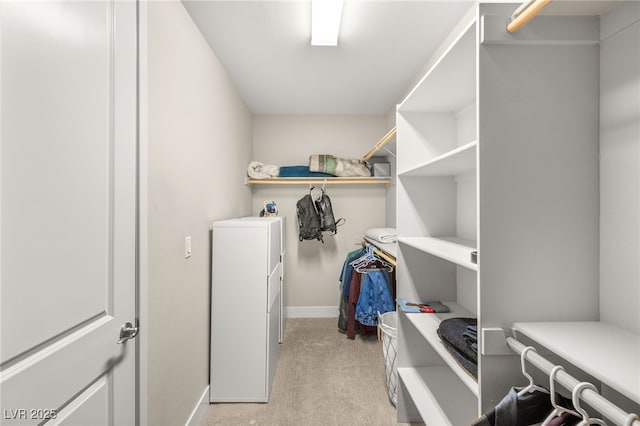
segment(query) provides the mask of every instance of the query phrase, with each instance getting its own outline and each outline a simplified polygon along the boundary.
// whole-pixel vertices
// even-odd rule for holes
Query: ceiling
[[[401,101],[406,90],[415,80],[434,51],[474,2],[461,0],[419,1],[345,0],[338,47],[310,47],[310,0],[258,1],[183,0],[185,7],[235,84],[251,111],[256,114],[387,114]]]
[[[424,67],[437,48],[475,2],[458,0],[345,0],[338,47],[310,47],[310,0],[233,0],[181,0],[192,18],[227,71],[251,111],[256,114],[316,114],[339,115],[386,114],[393,110],[423,71]],[[544,9],[542,14],[600,14],[617,1],[596,1],[556,0]]]

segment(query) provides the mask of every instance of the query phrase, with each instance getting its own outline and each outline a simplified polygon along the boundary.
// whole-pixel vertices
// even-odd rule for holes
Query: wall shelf
[[[476,242],[455,237],[443,238],[421,237],[400,237],[398,241],[422,251],[441,258],[471,270],[477,271],[477,264],[471,262],[471,253],[476,250]]]
[[[512,328],[517,335],[522,334],[537,342],[627,397],[640,405],[640,336],[600,321],[584,321],[582,322],[520,322],[514,323]]]
[[[478,393],[478,381],[466,371],[454,358],[442,343],[437,331],[441,321],[448,318],[463,317],[474,317],[474,315],[457,303],[446,301],[442,302],[450,308],[450,312],[441,314],[406,313],[407,318],[410,322],[434,349],[445,362],[452,373],[453,381],[463,383],[472,394],[477,397]]]
[[[390,185],[392,182],[390,177],[322,177],[318,178],[312,177],[279,177],[275,178],[270,178],[260,179],[246,178],[246,185],[324,185],[347,184],[370,185]]]
[[[425,162],[406,171],[397,173],[400,176],[440,176],[457,175],[474,171],[476,167],[477,148],[477,140],[469,143],[440,156]]]
[[[398,368],[398,374],[400,379],[412,398],[422,418],[429,419],[434,425],[454,425],[469,424],[471,420],[476,419],[476,397],[457,379],[449,368],[441,366],[432,366],[430,367],[408,368]],[[448,384],[443,387],[443,383]]]

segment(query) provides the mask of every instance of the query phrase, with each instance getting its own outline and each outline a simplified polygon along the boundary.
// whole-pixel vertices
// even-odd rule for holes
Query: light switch
[[[191,236],[186,236],[185,239],[185,258],[189,258],[190,257],[192,253],[191,244]]]

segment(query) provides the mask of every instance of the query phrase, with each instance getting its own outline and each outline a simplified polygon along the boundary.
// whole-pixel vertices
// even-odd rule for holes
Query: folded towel
[[[365,236],[373,240],[383,243],[392,243],[397,241],[397,232],[395,228],[371,228],[365,231]]]
[[[333,175],[325,173],[315,172],[311,172],[308,166],[281,166],[279,172],[279,177],[333,177]]]
[[[247,170],[249,177],[256,179],[263,179],[268,178],[275,177],[279,176],[279,166],[275,165],[269,165],[256,161],[252,161],[249,165]]]

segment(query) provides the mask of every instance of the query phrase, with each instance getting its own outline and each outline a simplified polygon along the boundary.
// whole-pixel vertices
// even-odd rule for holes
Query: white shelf
[[[423,420],[432,425],[450,425],[455,426],[469,424],[478,417],[477,412],[477,397],[466,389],[447,367],[423,367],[419,368],[398,368],[398,375],[411,397]]]
[[[390,177],[377,177],[371,176],[373,177],[277,177],[260,179],[248,178],[247,176],[245,183],[248,185],[307,185],[336,184],[379,184],[388,185],[392,182]]]
[[[594,321],[585,322],[522,322],[514,323],[512,328],[516,333],[520,333],[532,339],[563,358],[569,362],[640,405],[640,336],[602,322]]]
[[[455,149],[447,153],[430,160],[411,169],[398,173],[398,177],[409,176],[453,176],[476,170],[477,146],[477,140]]]
[[[469,22],[459,38],[453,41],[437,62],[430,68],[421,80],[403,102],[399,105],[398,110],[402,112],[409,111],[426,112],[424,111],[453,112],[458,111],[464,106],[475,103],[476,87],[476,20]]]
[[[426,237],[399,237],[397,241],[459,265],[477,272],[477,264],[471,262],[471,252],[476,250],[476,242],[455,237],[444,237],[440,238]]]
[[[476,396],[478,395],[478,384],[475,378],[465,369],[461,366],[443,344],[437,333],[437,330],[441,321],[448,318],[463,317],[476,317],[458,304],[453,302],[443,302],[449,307],[451,312],[442,314],[410,313],[404,313],[411,323],[425,339],[429,343],[448,366],[448,370],[456,377],[455,383],[463,384],[467,391]]]

